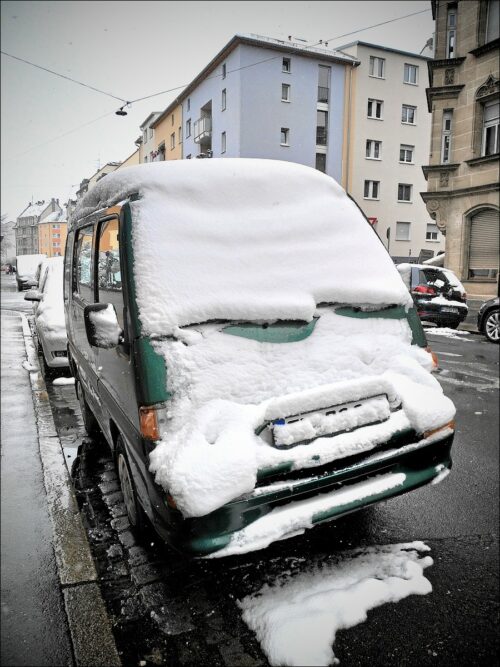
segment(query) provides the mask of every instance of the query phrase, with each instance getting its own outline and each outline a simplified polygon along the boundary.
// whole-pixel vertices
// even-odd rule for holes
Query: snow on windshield
[[[36,271],[41,261],[46,258],[46,254],[35,254],[31,255],[21,255],[16,257],[17,269],[17,273],[20,275],[31,276],[35,276]]]
[[[425,553],[431,549],[421,541],[411,543],[370,547],[363,550],[344,553],[338,562],[326,564],[293,574],[287,573],[238,602],[244,620],[257,637],[270,665],[312,665],[323,666],[339,664],[333,650],[336,635],[339,630],[353,627],[367,620],[367,611],[390,602],[395,603],[411,595],[426,595],[432,591],[432,584],[424,575],[424,570],[433,564],[433,559]]]
[[[387,252],[357,207],[333,179],[311,168],[288,162],[252,159],[210,159],[173,161],[135,166],[106,176],[84,199],[76,213],[76,218],[121,200],[134,191],[140,192],[140,199],[131,203],[134,218],[133,231],[137,296],[140,318],[146,334],[172,334],[175,327],[214,319],[243,320],[311,319],[317,304],[322,302],[411,305],[411,300]]]

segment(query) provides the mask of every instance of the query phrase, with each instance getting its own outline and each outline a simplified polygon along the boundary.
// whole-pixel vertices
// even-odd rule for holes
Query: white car
[[[43,260],[40,272],[39,287],[28,291],[25,296],[26,300],[34,302],[34,315],[35,327],[39,348],[43,353],[45,369],[54,369],[68,366],[66,329],[64,313],[63,294],[63,257],[55,257]]]

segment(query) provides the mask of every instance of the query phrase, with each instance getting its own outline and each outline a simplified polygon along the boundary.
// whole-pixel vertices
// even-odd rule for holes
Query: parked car
[[[25,295],[25,300],[34,302],[34,316],[35,330],[39,348],[43,355],[43,362],[46,370],[68,367],[66,327],[64,313],[63,290],[63,276],[64,262],[62,257],[56,257],[43,260],[39,276],[39,287],[29,290]]]
[[[466,293],[462,284],[451,270],[423,264],[412,264],[404,263],[397,266],[400,273],[411,294],[421,320],[433,323],[440,327],[447,327],[456,329],[467,316],[468,310]]]
[[[500,339],[499,308],[499,296],[483,303],[478,312],[477,321],[477,327],[480,332],[484,334],[489,341],[498,344]]]
[[[36,278],[37,270],[42,261],[47,256],[44,254],[33,254],[29,255],[20,255],[16,256],[16,274],[17,290],[20,291],[26,290],[37,286],[38,282]]]
[[[189,554],[221,556],[259,548],[345,514],[444,478],[450,469],[455,409],[431,372],[437,367],[411,298],[383,244],[355,204],[333,179],[311,168],[289,162],[230,158],[143,164],[107,175],[85,196],[72,217],[65,256],[64,295],[69,361],[86,429],[91,432],[101,429],[114,455],[130,524],[139,533],[147,517],[164,541]]]

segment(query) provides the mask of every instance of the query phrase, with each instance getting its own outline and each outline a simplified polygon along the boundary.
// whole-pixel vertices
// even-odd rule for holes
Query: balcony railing
[[[194,126],[194,142],[202,144],[205,143],[210,142],[212,133],[212,120],[210,116],[205,116],[195,121]]]
[[[320,103],[324,103],[328,104],[329,102],[329,88],[327,87],[318,86],[318,100],[316,100]]]
[[[328,136],[327,128],[321,127],[317,127],[316,130],[316,145],[326,146],[327,144],[327,134]]]

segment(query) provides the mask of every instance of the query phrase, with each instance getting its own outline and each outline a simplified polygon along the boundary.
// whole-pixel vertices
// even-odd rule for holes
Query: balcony
[[[211,143],[212,131],[212,120],[210,116],[205,116],[195,121],[194,126],[194,142],[203,145]]]
[[[323,103],[328,104],[329,102],[329,88],[327,87],[318,86],[318,97],[317,102],[319,103]]]

